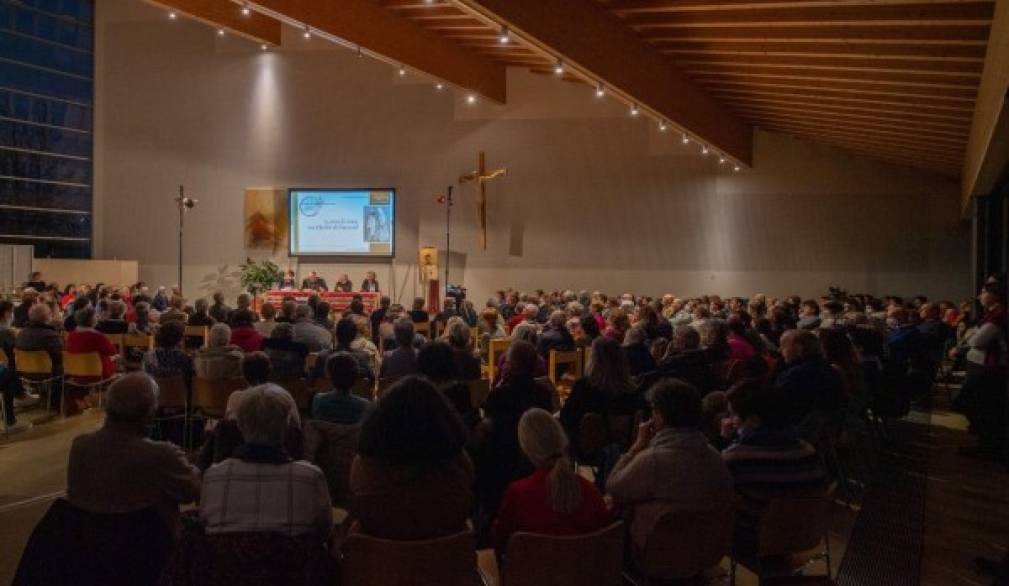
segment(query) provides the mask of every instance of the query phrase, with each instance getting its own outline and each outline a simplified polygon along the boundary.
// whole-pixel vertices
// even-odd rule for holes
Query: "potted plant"
[[[240,265],[240,278],[241,284],[247,291],[253,295],[254,301],[258,302],[258,295],[273,288],[283,277],[283,272],[277,265],[268,259],[257,262],[248,257],[245,264]]]

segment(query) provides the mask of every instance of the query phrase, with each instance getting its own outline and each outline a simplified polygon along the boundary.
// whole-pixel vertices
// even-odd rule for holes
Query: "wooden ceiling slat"
[[[801,114],[783,113],[779,111],[744,111],[740,110],[736,112],[741,118],[753,121],[772,121],[802,123],[813,127],[832,128],[842,127],[847,129],[860,131],[869,136],[889,136],[905,138],[911,140],[926,141],[945,146],[962,146],[966,144],[964,132],[948,132],[917,127],[909,131],[907,125],[873,122],[829,116],[819,116],[812,114]]]
[[[697,69],[708,66],[729,67],[785,68],[798,67],[813,70],[827,70],[860,71],[882,73],[901,73],[912,74],[925,73],[937,76],[968,75],[979,77],[983,66],[983,62],[959,62],[924,60],[916,61],[885,59],[871,59],[799,57],[769,57],[765,56],[711,55],[693,56],[679,56],[675,60],[678,65],[686,69]]]
[[[761,96],[719,95],[718,100],[733,107],[764,104],[788,108],[805,108],[821,110],[875,114],[880,114],[907,120],[944,120],[956,123],[960,126],[970,123],[971,117],[967,112],[955,113],[934,111],[922,109],[910,109],[905,105],[896,104],[889,106],[877,104],[871,106],[854,104],[849,102],[811,98],[807,99],[802,99],[773,96]]]
[[[940,26],[960,24],[983,25],[990,23],[994,4],[979,2],[960,4],[918,4],[859,6],[838,6],[826,5],[810,7],[771,8],[756,10],[735,10],[730,6],[715,10],[666,13],[625,14],[625,22],[637,29],[696,27],[732,27],[736,26],[755,27],[808,26],[879,24],[889,26]]]
[[[844,135],[853,138],[881,144],[890,144],[904,148],[923,151],[950,151],[956,153],[963,153],[964,143],[931,139],[927,141],[919,140],[901,133],[888,132],[883,130],[842,127],[810,121],[780,118],[769,119],[754,116],[746,118],[756,126],[763,128],[779,127],[802,128],[826,134]]]
[[[871,87],[867,84],[809,79],[793,80],[770,78],[754,79],[733,78],[722,76],[709,76],[699,80],[707,87],[749,87],[814,89],[826,92],[840,92],[878,96],[903,97],[933,97],[970,103],[975,100],[976,90],[921,87],[906,88],[881,86]]]
[[[975,90],[979,79],[978,74],[944,75],[935,75],[929,72],[903,73],[902,74],[870,71],[836,70],[823,70],[792,66],[737,66],[733,64],[718,65],[682,67],[692,77],[719,76],[744,77],[752,78],[805,79],[831,81],[841,81],[851,83],[861,83],[891,86],[924,87]]]
[[[763,128],[763,130],[790,135],[822,144],[848,149],[863,155],[901,162],[913,166],[931,170],[942,169],[943,173],[957,177],[959,165],[957,156],[948,156],[927,153],[906,151],[898,147],[881,146],[873,142],[855,141],[842,136],[824,135],[820,133],[807,130],[787,128]]]
[[[942,136],[963,137],[968,127],[962,122],[927,120],[912,120],[908,118],[832,110],[803,107],[794,107],[760,104],[726,102],[728,106],[740,114],[753,115],[778,116],[785,118],[804,118],[838,122],[846,124],[851,123],[870,124],[875,126],[907,130],[909,135],[934,133]]]
[[[969,117],[974,110],[972,102],[946,100],[940,97],[917,97],[903,96],[898,98],[868,97],[844,92],[829,94],[820,89],[800,89],[796,88],[784,90],[776,88],[751,87],[745,88],[710,88],[712,94],[720,99],[738,97],[757,99],[775,99],[822,100],[830,103],[863,105],[875,107],[895,107],[901,110],[912,108],[917,112],[940,112]]]
[[[741,10],[792,9],[847,6],[867,7],[932,4],[992,4],[991,0],[600,0],[614,12],[619,14],[656,12],[663,13],[672,13],[719,10]],[[395,0],[399,2],[411,2],[416,3],[420,0]]]
[[[918,124],[940,128],[956,129],[962,131],[969,128],[970,119],[947,117],[933,117],[915,112],[861,108],[840,107],[831,105],[774,101],[759,101],[724,98],[721,101],[733,109],[739,111],[757,111],[808,112],[824,115],[830,115],[863,118],[869,120],[883,120],[913,125]]]
[[[983,63],[986,48],[982,45],[934,45],[918,43],[896,44],[875,44],[853,43],[835,44],[791,42],[737,43],[707,42],[653,41],[662,53],[677,55],[711,55],[769,57],[828,58],[843,58],[903,60],[913,61],[917,60]]]
[[[831,26],[805,27],[790,26],[758,28],[743,27],[733,28],[709,28],[639,31],[643,39],[652,42],[661,41],[750,42],[798,42],[839,43],[859,42],[864,43],[905,43],[912,42],[934,44],[972,44],[984,46],[989,36],[989,25],[966,25],[926,27],[909,26],[903,27],[852,25],[833,25]]]

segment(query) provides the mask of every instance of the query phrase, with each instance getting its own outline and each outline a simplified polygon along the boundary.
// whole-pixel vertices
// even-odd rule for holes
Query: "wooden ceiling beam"
[[[696,27],[731,27],[735,26],[756,27],[849,25],[924,26],[971,25],[988,25],[992,16],[993,4],[985,2],[958,4],[917,4],[858,6],[840,6],[824,5],[812,7],[768,8],[757,10],[736,10],[729,6],[707,11],[691,11],[675,13],[650,13],[624,14],[624,21],[637,29]]]
[[[702,66],[683,66],[684,70],[693,77],[712,75],[761,78],[803,79],[879,84],[894,86],[926,87],[975,90],[978,84],[979,74],[938,75],[929,72],[893,73],[868,70],[833,69],[818,69],[799,66],[741,65],[725,63]]]
[[[911,60],[882,58],[874,59],[839,57],[814,57],[747,55],[679,55],[675,58],[677,65],[685,69],[697,69],[710,66],[744,68],[794,68],[799,67],[813,71],[857,71],[887,74],[926,74],[934,76],[955,76],[966,75],[979,77],[984,63],[980,61],[967,62],[932,60]]]
[[[984,63],[985,45],[933,45],[917,43],[893,44],[872,44],[860,43],[828,44],[812,42],[777,42],[771,41],[760,43],[738,42],[708,42],[694,41],[653,41],[655,45],[664,53],[675,55],[713,55],[765,57],[830,58],[843,58],[905,60],[912,61],[916,60]]]
[[[787,107],[765,104],[739,104],[728,102],[729,107],[743,115],[758,115],[789,117],[821,120],[829,122],[863,124],[896,129],[906,129],[909,136],[932,133],[959,138],[965,136],[970,127],[966,124],[932,120],[912,120],[902,117],[885,116],[878,114],[870,114],[808,108],[809,107]]]
[[[481,95],[496,102],[504,103],[506,99],[506,70],[503,66],[447,40],[417,24],[390,12],[372,0],[341,0],[337,2],[319,2],[315,0],[256,0],[251,3],[367,49],[386,58]]]
[[[972,101],[948,100],[941,97],[912,97],[906,96],[889,98],[843,92],[828,94],[819,89],[787,89],[756,87],[737,88],[728,87],[712,89],[712,94],[720,99],[737,97],[759,99],[771,99],[822,100],[829,103],[864,105],[868,107],[893,106],[903,110],[913,108],[918,112],[933,111],[969,117],[974,110]]]
[[[929,98],[952,100],[972,104],[975,98],[976,90],[920,87],[888,87],[884,85],[871,86],[867,84],[809,79],[794,80],[770,78],[751,79],[723,76],[708,76],[704,79],[698,79],[707,87],[753,87],[795,89],[810,89],[830,93],[860,94],[870,96]]]
[[[894,157],[931,164],[940,164],[946,166],[952,171],[957,171],[960,165],[960,159],[952,153],[948,154],[924,151],[915,151],[903,146],[877,142],[854,139],[848,136],[827,134],[814,130],[782,126],[780,127],[761,127],[761,130],[772,132],[787,133],[823,144],[841,144],[858,148],[870,153],[882,155],[886,154]]]
[[[752,161],[752,129],[711,98],[704,90],[644,41],[618,18],[595,0],[454,0],[457,4],[492,21],[506,26],[522,40],[564,60],[573,69],[605,85],[616,93],[669,120],[718,150],[748,166]]]
[[[922,153],[907,153],[899,149],[893,150],[878,147],[867,143],[850,141],[839,137],[827,137],[806,131],[782,129],[778,130],[772,130],[764,129],[772,132],[789,134],[802,139],[852,151],[861,155],[929,170],[935,172],[955,178],[958,176],[959,164],[957,160],[948,158],[932,156]]]
[[[766,129],[782,128],[803,129],[826,135],[844,136],[856,140],[863,140],[870,144],[889,145],[917,152],[932,152],[939,153],[948,152],[956,156],[962,154],[964,147],[964,142],[952,143],[931,141],[925,142],[898,134],[882,133],[875,133],[859,129],[851,129],[798,120],[774,119],[763,119],[755,117],[751,119],[755,126]]]
[[[958,145],[962,146],[966,144],[966,135],[963,131],[952,132],[935,129],[916,127],[912,130],[906,125],[846,118],[834,116],[823,116],[812,113],[805,114],[766,110],[740,110],[736,113],[742,118],[754,121],[786,121],[806,124],[827,129],[841,127],[862,132],[868,136],[886,135],[948,146]]]
[[[765,42],[870,43],[892,43],[905,44],[911,42],[942,45],[951,44],[972,44],[982,46],[986,44],[989,33],[989,25],[923,26],[905,26],[897,27],[877,25],[833,25],[812,27],[783,26],[779,27],[714,27],[690,29],[646,30],[638,31],[644,39],[650,42],[669,41],[736,42],[761,43]]]
[[[878,114],[910,121],[921,120],[940,120],[955,123],[959,126],[969,126],[971,118],[967,112],[952,113],[913,108],[897,103],[890,105],[867,105],[835,100],[811,98],[804,99],[773,96],[752,96],[727,94],[718,96],[720,101],[734,108],[751,106],[768,105],[785,108]]]
[[[980,83],[962,174],[962,198],[963,212],[967,212],[972,196],[989,193],[1009,169],[1009,1],[1004,0],[999,2],[993,19],[992,34],[988,44],[984,69]]]
[[[992,0],[601,0],[614,12],[620,14],[643,13],[675,13],[720,10],[751,10],[758,11],[770,9],[794,9],[843,6],[866,7],[935,4],[953,4],[957,5],[978,4],[990,4]],[[422,0],[396,0],[396,4],[418,4]]]
[[[281,44],[281,22],[258,13],[243,16],[235,4],[218,0],[146,0],[148,3],[172,10],[187,17],[217,28],[222,28],[230,32],[262,44],[277,46]]]

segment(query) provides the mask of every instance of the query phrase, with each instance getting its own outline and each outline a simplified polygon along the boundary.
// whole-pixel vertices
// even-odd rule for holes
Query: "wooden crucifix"
[[[479,194],[478,211],[481,230],[480,243],[483,250],[487,250],[487,201],[485,183],[507,173],[507,169],[503,168],[488,172],[485,163],[485,153],[480,151],[478,157],[478,165],[477,169],[470,173],[460,176],[459,181],[461,183],[472,181],[478,182]]]

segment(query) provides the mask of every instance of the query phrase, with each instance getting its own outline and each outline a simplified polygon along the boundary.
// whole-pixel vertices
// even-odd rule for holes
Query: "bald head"
[[[781,337],[780,342],[780,350],[785,361],[789,363],[813,356],[822,355],[822,347],[818,338],[813,332],[806,330],[793,330],[786,331]]]
[[[157,403],[158,388],[156,382],[147,374],[140,372],[133,372],[123,376],[110,385],[107,393],[106,410],[107,420],[123,423],[138,425],[146,424],[154,415]]]

